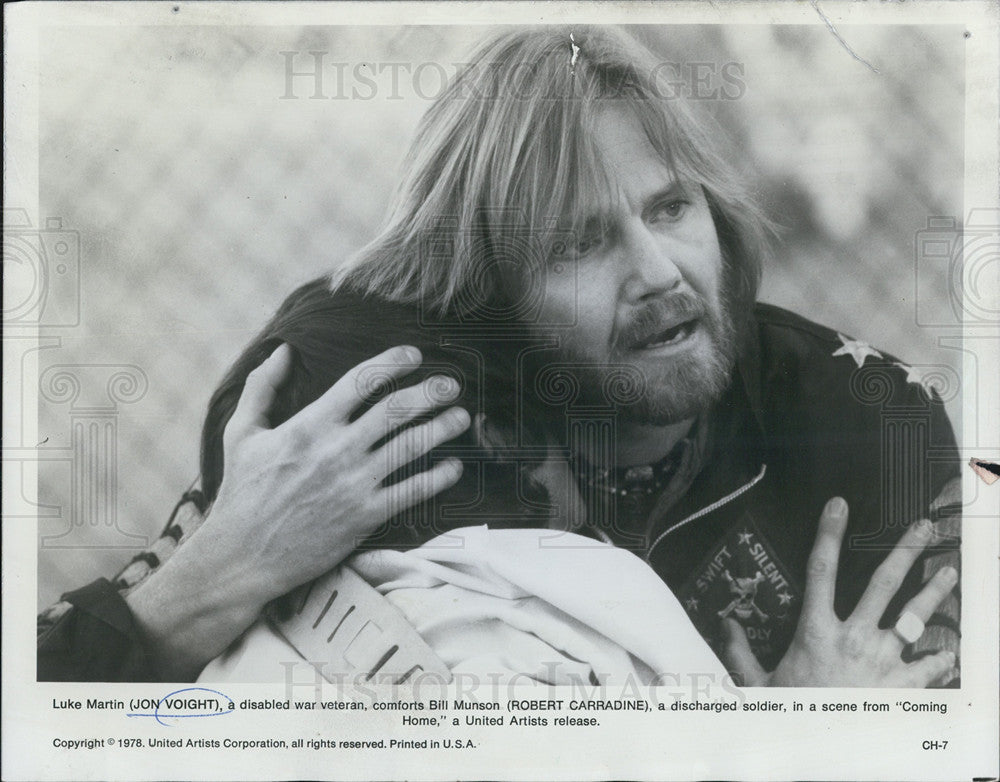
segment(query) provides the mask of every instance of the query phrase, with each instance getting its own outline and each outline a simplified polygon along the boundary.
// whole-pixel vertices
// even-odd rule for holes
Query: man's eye
[[[677,199],[665,202],[658,206],[653,215],[654,220],[660,218],[668,220],[678,220],[683,216],[690,203],[687,199]]]

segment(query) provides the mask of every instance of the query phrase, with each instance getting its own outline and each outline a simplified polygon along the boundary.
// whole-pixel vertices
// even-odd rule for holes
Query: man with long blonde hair
[[[490,38],[427,113],[417,131],[389,217],[376,237],[330,284],[417,307],[427,327],[446,321],[465,335],[508,333],[533,342],[518,367],[517,387],[531,386],[548,409],[540,419],[519,421],[524,428],[541,427],[573,474],[588,525],[606,542],[634,551],[668,584],[703,637],[751,684],[917,686],[953,681],[957,673],[957,524],[944,512],[956,504],[956,444],[941,403],[890,356],[791,313],[754,303],[771,229],[749,186],[723,158],[723,134],[680,99],[656,57],[625,33],[612,29],[557,26],[506,31]],[[321,400],[341,431],[330,433],[310,409],[271,429],[266,412],[289,364],[281,350],[252,373],[227,431],[226,477],[206,522],[174,559],[127,597],[132,619],[121,648],[147,647],[155,664],[187,676],[224,648],[279,594],[256,574],[282,572],[282,590],[334,566],[351,548],[343,542],[389,518],[375,503],[353,502],[351,519],[319,515],[315,508],[338,503],[344,492],[370,491],[356,465],[371,445],[349,418],[358,394],[345,380]],[[293,550],[321,529],[327,554],[303,570],[295,553],[256,551],[255,529],[283,529]],[[913,410],[924,438],[915,442],[882,426],[884,406]],[[285,468],[298,475],[293,502],[266,466],[285,441],[299,444]],[[117,598],[107,590],[74,603],[77,624]],[[378,357],[402,377],[415,360],[400,353]],[[433,438],[433,446],[456,434],[455,421]],[[268,564],[233,575],[235,565],[248,561]],[[191,584],[224,584],[191,596]],[[437,472],[433,492],[453,481]],[[866,392],[873,376],[884,394]],[[64,664],[78,676],[85,665]]]
[[[682,101],[655,56],[619,30],[555,27],[512,31],[489,40],[421,122],[389,223],[346,276],[396,298],[467,312],[473,328],[479,320],[516,320],[559,345],[539,355],[575,383],[574,405],[614,410],[612,433],[567,444],[591,518],[603,521],[610,539],[641,554],[680,596],[703,635],[741,661],[751,680],[797,683],[805,642],[795,623],[804,608],[809,626],[823,627],[821,645],[848,647],[865,662],[833,675],[841,683],[873,682],[904,655],[913,660],[943,647],[957,650],[956,552],[935,554],[910,567],[934,532],[928,522],[910,523],[954,504],[957,467],[953,436],[939,399],[911,379],[905,366],[875,349],[778,309],[754,304],[771,227],[752,193],[721,153],[724,135]],[[926,443],[894,442],[882,427],[881,410],[857,392],[857,378],[866,374],[887,383],[884,405],[909,406],[930,424]],[[953,667],[944,652],[907,671],[925,684]],[[630,377],[626,394],[609,393],[609,379],[624,372]],[[957,543],[954,520],[937,529],[938,543]],[[861,543],[838,556],[845,529]],[[923,627],[942,600],[946,605],[920,643]],[[906,475],[887,476],[896,458],[905,464]],[[905,530],[905,542],[878,565]],[[904,502],[889,496],[912,485]],[[861,653],[879,647],[877,661]]]

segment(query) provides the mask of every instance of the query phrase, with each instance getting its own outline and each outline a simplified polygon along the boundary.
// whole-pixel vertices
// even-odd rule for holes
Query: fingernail
[[[933,532],[933,525],[931,521],[927,519],[921,519],[916,524],[916,530],[919,535],[924,538],[930,537]]]
[[[844,499],[840,497],[834,497],[827,503],[826,510],[829,515],[840,517],[845,515],[847,511],[847,505]]]
[[[947,584],[954,585],[958,580],[958,573],[956,569],[950,566],[948,566],[941,569],[941,576]]]
[[[946,651],[943,656],[946,662],[949,666],[953,666],[956,660],[956,656],[954,652],[950,651]]]
[[[412,346],[405,346],[403,348],[406,360],[413,362],[418,362],[421,357],[420,351],[416,347]]]

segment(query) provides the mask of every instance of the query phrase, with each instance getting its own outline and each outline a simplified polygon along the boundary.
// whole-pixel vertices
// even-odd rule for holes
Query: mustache
[[[620,329],[614,340],[614,345],[621,350],[625,350],[658,334],[668,328],[686,321],[697,319],[704,319],[710,314],[708,306],[702,298],[692,293],[680,292],[665,298],[652,300],[634,312]]]

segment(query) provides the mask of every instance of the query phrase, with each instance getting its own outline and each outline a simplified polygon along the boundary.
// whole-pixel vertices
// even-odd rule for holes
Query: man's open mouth
[[[690,336],[697,326],[697,319],[691,319],[679,323],[643,338],[632,344],[630,350],[649,350],[680,343]]]

